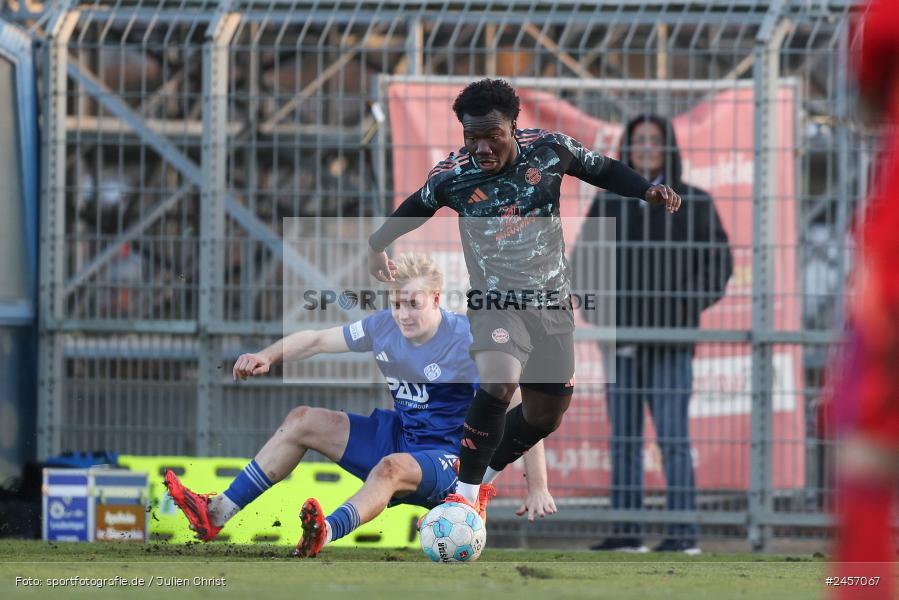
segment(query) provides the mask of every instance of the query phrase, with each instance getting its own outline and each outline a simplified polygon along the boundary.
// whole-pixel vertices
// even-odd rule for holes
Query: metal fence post
[[[837,180],[837,192],[836,217],[834,231],[837,233],[850,231],[850,210],[853,200],[849,179],[850,167],[850,151],[849,128],[845,126],[836,128],[836,134],[838,173],[843,174]],[[846,25],[838,36],[838,46],[835,94],[836,114],[847,121],[851,116],[851,110],[848,97],[850,87],[848,79],[849,29]],[[847,251],[840,255],[838,265],[838,276],[840,281],[844,280],[848,270],[850,257]],[[834,314],[843,315],[844,299],[842,294],[838,294],[835,299],[837,308]]]
[[[199,315],[200,351],[198,367],[197,421],[196,455],[208,456],[210,452],[211,422],[211,406],[215,399],[215,393],[224,374],[221,337],[214,332],[214,324],[222,321],[224,314],[224,268],[226,161],[227,88],[228,84],[229,46],[240,20],[240,14],[227,12],[228,3],[222,3],[208,28],[203,50],[202,101],[203,118],[201,174]]]
[[[37,448],[38,459],[61,451],[61,432],[64,367],[63,358],[63,335],[55,325],[63,316],[63,292],[65,280],[66,132],[66,116],[68,43],[79,17],[79,12],[69,10],[70,2],[65,1],[48,24],[46,45],[43,49],[44,116],[42,158],[42,188],[40,196],[40,226],[39,321],[40,325],[38,379]]]
[[[414,75],[419,75],[423,73],[424,55],[424,27],[421,18],[415,18],[409,21],[409,30],[406,40],[407,74]]]
[[[774,219],[777,199],[777,172],[776,155],[777,121],[776,117],[779,67],[780,56],[778,50],[786,30],[780,26],[785,1],[781,0],[771,5],[756,37],[754,53],[754,156],[752,257],[752,329],[750,483],[748,506],[748,538],[754,550],[764,550],[767,540],[766,516],[772,511],[772,400],[773,374],[772,350],[775,243]]]

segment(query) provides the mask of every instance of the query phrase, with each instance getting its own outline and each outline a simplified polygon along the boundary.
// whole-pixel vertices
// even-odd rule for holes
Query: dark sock
[[[479,389],[472,400],[465,419],[460,451],[459,480],[464,483],[480,484],[484,476],[487,467],[503,435],[505,413],[508,403],[491,395],[483,389]]]
[[[503,436],[490,461],[489,466],[496,471],[500,471],[520,457],[543,438],[549,435],[551,431],[539,430],[528,423],[524,417],[522,405],[519,404],[506,414]]]

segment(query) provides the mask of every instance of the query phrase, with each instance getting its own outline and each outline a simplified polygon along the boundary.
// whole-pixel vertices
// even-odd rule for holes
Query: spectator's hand
[[[368,261],[369,271],[372,276],[379,281],[384,282],[389,282],[394,281],[394,275],[396,268],[394,261],[390,260],[386,252],[384,251],[379,252],[369,249],[368,256]]]
[[[662,184],[652,186],[646,191],[645,199],[649,204],[656,205],[665,204],[668,211],[671,213],[677,212],[681,204],[681,198],[670,186]]]
[[[557,509],[552,496],[546,487],[538,490],[529,492],[523,503],[516,512],[516,516],[521,516],[527,513],[529,521],[534,521],[537,514],[542,518],[549,514],[557,513]]]
[[[269,372],[271,365],[270,360],[261,354],[254,354],[249,353],[240,355],[234,365],[232,372],[232,376],[235,381],[239,379],[244,380],[248,377],[265,374]]]

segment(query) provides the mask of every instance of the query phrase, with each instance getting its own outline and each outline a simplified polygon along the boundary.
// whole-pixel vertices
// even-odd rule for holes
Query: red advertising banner
[[[682,154],[684,180],[711,193],[730,240],[734,258],[734,270],[724,298],[702,315],[701,328],[750,330],[752,323],[753,146],[754,101],[752,87],[737,87],[713,93],[672,119]],[[746,344],[698,344],[693,364],[694,388],[690,406],[690,427],[697,484],[700,489],[747,489],[749,480],[751,348]],[[600,355],[594,343],[580,342],[577,349],[578,389],[561,428],[546,441],[546,453],[552,491],[560,496],[595,496],[607,493],[610,477],[609,432],[603,386],[579,384],[583,380],[597,381],[601,371]],[[393,82],[388,88],[395,205],[420,188],[434,165],[462,146],[462,128],[450,107],[461,86],[453,84]],[[795,330],[801,326],[796,251],[796,213],[794,159],[795,91],[788,85],[779,88],[776,100],[777,129],[776,216],[772,250],[775,254],[773,320],[777,330]],[[773,487],[800,488],[805,480],[801,353],[795,346],[774,349],[773,425],[770,434],[773,445]],[[593,118],[552,93],[519,87],[521,101],[520,128],[538,127],[567,133],[592,149],[617,158],[622,125]],[[467,280],[455,214],[444,208],[422,228],[402,238],[397,247],[427,248],[444,270],[448,289],[466,290]],[[573,177],[565,177],[562,186],[561,209],[568,252],[573,247],[584,216],[597,189]],[[647,489],[664,486],[662,462],[648,414],[644,463]],[[519,476],[505,476],[506,483],[522,481]],[[521,470],[520,462],[510,468]]]

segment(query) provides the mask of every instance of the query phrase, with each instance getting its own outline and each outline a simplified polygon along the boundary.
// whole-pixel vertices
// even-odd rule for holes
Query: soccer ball
[[[460,503],[448,502],[439,505],[431,510],[422,521],[419,529],[421,546],[425,554],[434,562],[471,562],[478,558],[486,543],[486,530],[480,517],[471,507]]]

